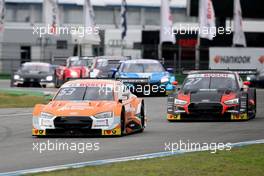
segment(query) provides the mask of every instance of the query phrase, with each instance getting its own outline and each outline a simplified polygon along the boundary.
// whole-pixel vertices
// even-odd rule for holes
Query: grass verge
[[[187,75],[177,74],[176,73],[175,77],[179,84],[182,84]]]
[[[47,98],[43,97],[45,96],[40,96],[28,95],[24,93],[16,93],[18,92],[10,93],[6,93],[0,92],[0,108],[19,108],[34,107],[35,104],[42,103],[47,103]]]
[[[6,80],[11,78],[11,75],[9,74],[1,73],[0,76],[0,80],[3,79],[1,80]]]
[[[42,173],[33,175],[40,176],[63,176],[67,175],[76,176],[124,176],[122,175],[131,176],[170,176],[168,175],[179,176],[225,176],[229,175],[236,176],[256,176],[263,175],[264,171],[264,145],[255,145],[238,148],[235,148],[230,151],[221,151],[214,154],[207,152],[191,153],[187,154],[168,157],[144,160],[136,161],[131,161],[106,165],[64,170],[59,171]]]

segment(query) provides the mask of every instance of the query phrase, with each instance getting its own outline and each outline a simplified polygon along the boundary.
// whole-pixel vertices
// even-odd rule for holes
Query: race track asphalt
[[[170,123],[165,119],[166,111],[166,97],[149,98],[145,98],[145,102],[147,110],[148,121],[146,130],[142,133],[135,134],[123,137],[111,138],[33,138],[31,135],[32,122],[31,113],[32,109],[0,109],[0,173],[5,172],[44,167],[81,162],[130,156],[165,151],[165,143],[191,142],[204,143],[202,142],[212,143],[217,142],[222,143],[237,142],[260,139],[264,139],[264,90],[257,90],[258,102],[258,111],[257,118],[251,121],[239,122],[188,122]],[[37,144],[48,143],[54,143],[64,142],[70,145],[74,143],[81,145],[83,143],[98,143],[99,151],[85,151],[83,154],[76,151],[43,151],[43,154],[32,147]]]

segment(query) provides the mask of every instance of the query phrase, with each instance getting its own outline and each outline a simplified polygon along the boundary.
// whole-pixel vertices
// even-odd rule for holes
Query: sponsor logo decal
[[[214,59],[214,62],[217,64],[250,64],[251,62],[251,57],[249,56],[218,56],[220,55],[216,56]]]
[[[215,63],[219,63],[221,60],[221,56],[216,56],[214,59]]]
[[[118,126],[117,128],[110,130],[104,130],[102,131],[102,135],[106,136],[111,135],[121,135],[121,130]]]
[[[46,131],[44,130],[33,129],[32,132],[33,135],[37,135],[41,136],[42,135],[46,135]]]
[[[264,64],[264,56],[262,56],[259,58],[259,62],[262,64]]]

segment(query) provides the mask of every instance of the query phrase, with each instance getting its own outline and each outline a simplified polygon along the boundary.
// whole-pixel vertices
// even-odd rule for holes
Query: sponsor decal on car
[[[102,130],[102,135],[105,136],[117,135],[121,135],[121,131],[120,127],[117,127],[111,130]]]
[[[33,129],[32,131],[32,135],[45,136],[46,135],[46,131],[44,130]]]

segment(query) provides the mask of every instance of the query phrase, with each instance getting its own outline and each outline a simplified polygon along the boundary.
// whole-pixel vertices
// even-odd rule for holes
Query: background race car
[[[264,87],[264,69],[263,69],[260,71],[255,75],[249,75],[246,77],[247,81],[251,82],[250,83],[250,86],[255,87]]]
[[[242,80],[238,74],[233,72],[225,71],[194,71],[188,75],[179,91],[173,94],[168,97],[167,118],[169,121],[188,120],[190,119],[195,120],[202,119],[225,120],[247,120],[255,117],[256,113],[256,90],[253,88],[248,88],[248,84],[244,85]]]
[[[90,77],[93,78],[114,78],[113,70],[118,69],[121,63],[124,61],[131,59],[130,57],[116,56],[98,56],[100,57],[96,57],[96,59],[94,63],[93,67],[91,71]]]
[[[64,84],[50,103],[46,105],[39,104],[35,106],[33,113],[33,123],[32,136],[39,136],[62,135],[97,135],[110,136],[108,135],[118,136],[136,132],[142,132],[145,127],[145,108],[143,99],[139,99],[134,95],[119,81],[107,80],[76,80],[74,81],[70,81]]]
[[[90,70],[94,63],[94,57],[80,57],[76,56],[74,57],[69,57],[66,62],[66,66],[61,66],[56,69],[56,76],[55,85],[57,88],[61,86],[62,84],[71,79],[85,78],[89,78],[90,76]]]
[[[166,71],[159,61],[155,60],[147,59],[139,59],[135,60],[132,60],[123,62],[118,70],[116,70],[115,75],[116,79],[120,80],[124,83],[129,87],[131,91],[137,94],[149,95],[152,94],[168,94],[174,91],[175,90],[175,86],[177,83],[175,80],[175,76],[168,71]]]
[[[18,71],[14,72],[11,78],[10,86],[12,87],[17,86],[22,86],[41,87],[54,87],[55,83],[55,70],[57,66],[49,64],[50,63],[32,62],[27,62],[23,64],[22,64],[21,68],[18,69]]]

